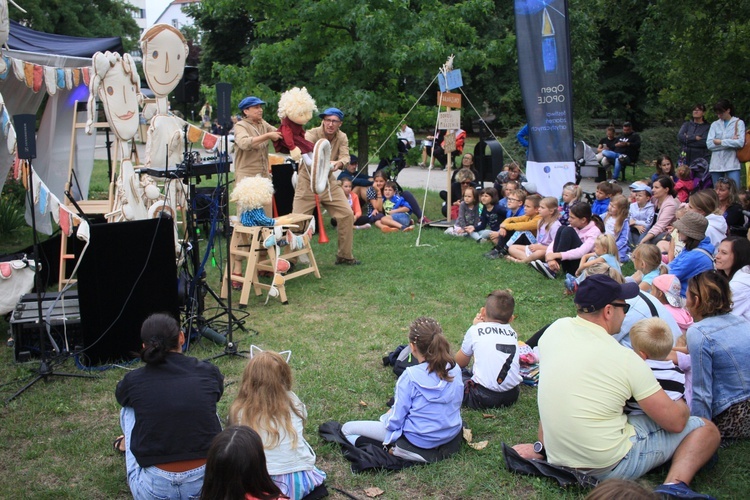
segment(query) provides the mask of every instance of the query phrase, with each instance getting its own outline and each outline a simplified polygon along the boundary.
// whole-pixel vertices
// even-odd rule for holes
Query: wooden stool
[[[257,296],[261,295],[261,290],[276,289],[283,304],[288,304],[285,288],[285,282],[303,275],[314,273],[316,277],[321,278],[311,246],[311,240],[307,235],[303,235],[304,247],[288,252],[289,246],[279,247],[275,245],[265,248],[264,241],[270,236],[274,235],[274,227],[264,226],[248,226],[235,225],[230,246],[230,257],[245,257],[245,270],[242,276],[232,275],[231,280],[242,283],[242,287],[239,304],[242,308],[247,306],[251,287]],[[307,254],[309,261],[309,267],[283,275],[275,273],[274,265],[279,258],[289,259]],[[282,235],[280,239],[285,239],[287,231],[293,230],[288,225],[302,226],[306,228],[308,222],[312,219],[312,215],[290,214],[283,217],[285,223],[282,227]],[[231,273],[232,262],[228,262],[225,268],[222,282],[221,297],[225,299],[228,295],[226,273]],[[273,274],[272,282],[268,284],[260,282],[258,275],[259,271],[265,271]],[[265,257],[260,254],[264,251],[268,252]]]

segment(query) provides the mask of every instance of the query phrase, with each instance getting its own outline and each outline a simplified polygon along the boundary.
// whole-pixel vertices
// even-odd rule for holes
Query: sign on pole
[[[437,101],[439,105],[450,108],[462,108],[462,98],[461,94],[456,93],[442,92],[437,92]]]
[[[438,115],[438,128],[445,130],[452,130],[460,128],[461,120],[461,115],[460,111],[456,110],[457,111],[440,112]]]

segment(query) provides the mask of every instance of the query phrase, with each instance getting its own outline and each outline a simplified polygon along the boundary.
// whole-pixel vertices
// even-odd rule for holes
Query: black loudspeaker
[[[36,139],[35,134],[36,116],[32,114],[13,115],[14,125],[17,138],[17,151],[19,159],[29,160],[36,158]]]
[[[177,292],[177,273],[174,248],[174,234],[171,219],[157,219],[112,223],[93,224],[90,228],[90,243],[78,270],[78,290],[84,345],[82,361],[89,366],[130,358],[141,349],[140,328],[146,317],[155,312],[166,312],[179,319]]]
[[[219,122],[222,127],[226,127],[227,132],[231,127],[231,94],[232,86],[228,83],[216,83],[217,103],[217,115]]]
[[[200,85],[199,72],[197,67],[189,66],[185,66],[183,77],[180,81],[175,89],[175,100],[180,103],[191,104],[198,102],[200,95],[199,96]]]

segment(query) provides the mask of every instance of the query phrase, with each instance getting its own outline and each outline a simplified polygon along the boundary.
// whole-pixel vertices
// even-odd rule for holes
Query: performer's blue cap
[[[332,115],[338,117],[342,122],[344,118],[344,114],[340,109],[332,107],[328,108],[317,116],[321,117],[319,118],[325,118],[326,116],[330,116]]]
[[[240,110],[244,110],[245,108],[260,105],[266,104],[266,102],[254,96],[250,96],[241,100],[238,106]]]

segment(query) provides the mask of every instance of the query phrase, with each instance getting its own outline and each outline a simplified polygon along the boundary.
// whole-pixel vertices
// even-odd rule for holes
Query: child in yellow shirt
[[[524,215],[506,218],[501,224],[498,232],[491,235],[492,240],[496,244],[493,250],[483,255],[489,259],[495,259],[508,255],[508,246],[512,244],[532,244],[536,243],[536,236],[538,224],[541,219],[539,212],[540,203],[542,198],[538,193],[527,197],[524,203]]]

